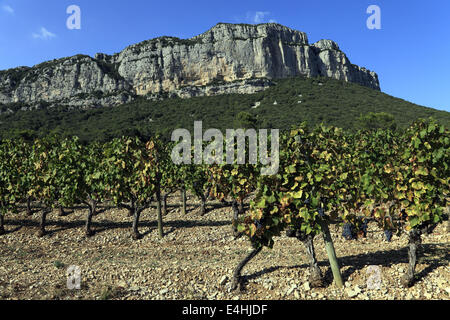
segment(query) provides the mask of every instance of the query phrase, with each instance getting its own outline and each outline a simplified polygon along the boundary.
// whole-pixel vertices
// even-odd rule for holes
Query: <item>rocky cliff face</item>
[[[32,68],[23,67],[0,72],[0,104],[23,103],[32,106],[43,101],[52,104],[62,104],[82,107],[109,106],[121,104],[130,101],[137,96],[157,97],[161,94],[184,97],[230,93],[252,93],[270,86],[270,79],[300,76],[325,76],[345,81],[354,82],[380,91],[377,74],[352,64],[334,41],[322,40],[310,45],[305,33],[274,23],[257,25],[229,24],[220,23],[205,33],[186,40],[170,37],[162,37],[133,45],[114,55],[98,54],[93,58],[81,55],[43,63]]]

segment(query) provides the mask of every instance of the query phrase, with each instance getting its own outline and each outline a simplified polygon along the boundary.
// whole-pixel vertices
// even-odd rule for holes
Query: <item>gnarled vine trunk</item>
[[[243,269],[262,249],[262,247],[258,247],[260,248],[254,249],[238,264],[233,273],[233,277],[231,287],[232,290],[235,290],[239,288],[240,292],[242,289],[242,285],[243,285],[241,277],[241,273]]]
[[[140,209],[135,206],[133,206],[132,208],[131,206],[130,215],[131,213],[133,217],[132,232],[132,236],[134,240],[137,240],[142,238],[142,236],[139,232],[138,227],[140,215],[142,211],[142,209]]]
[[[162,215],[167,215],[167,201],[168,193],[164,193],[161,198],[162,204]]]
[[[4,223],[4,215],[0,213],[0,235],[1,235],[5,234]]]
[[[186,214],[187,212],[187,206],[186,202],[187,200],[186,193],[186,189],[184,187],[181,189],[181,193],[182,209],[182,214]]]
[[[233,233],[235,237],[237,237],[239,233],[237,227],[239,214],[238,203],[236,200],[233,200],[232,203],[233,216],[232,223]]]
[[[158,229],[158,233],[160,238],[162,239],[164,235],[163,230],[162,214],[161,209],[161,193],[159,187],[158,187],[156,191],[156,199],[157,211]]]
[[[58,216],[62,217],[66,215],[65,211],[64,210],[63,206],[59,206]]]
[[[87,237],[93,236],[94,235],[94,231],[91,228],[92,217],[96,214],[97,203],[98,202],[92,199],[87,202],[88,208],[89,208],[85,226],[85,233]]]
[[[416,230],[412,230],[409,234],[409,238],[408,251],[409,262],[408,269],[406,274],[402,280],[402,285],[405,287],[410,287],[414,284],[415,276],[415,270],[417,263],[419,245],[421,244],[421,235],[420,231]]]
[[[200,215],[202,216],[206,214],[206,196],[204,194],[200,194],[201,205],[200,208]]]
[[[42,211],[40,222],[40,224],[39,228],[40,228],[38,232],[38,236],[41,237],[45,236],[46,234],[45,225],[46,227],[46,218],[48,214],[52,211],[50,208],[44,208]]]
[[[238,212],[239,214],[243,214],[244,212],[244,205],[243,200],[242,200],[238,202]]]
[[[28,216],[32,216],[33,213],[31,207],[31,198],[29,197],[27,197],[26,202],[26,212]]]
[[[313,238],[311,235],[307,235],[302,241],[305,247],[307,254],[309,262],[310,276],[310,282],[312,287],[321,287],[324,285],[323,276],[320,269],[316,258],[313,240]]]
[[[150,201],[146,202],[142,202],[135,200],[137,199],[132,199],[130,205],[124,204],[119,204],[119,207],[127,209],[129,213],[129,215],[133,217],[132,228],[132,236],[134,240],[137,240],[142,238],[142,236],[139,232],[138,228],[140,216],[143,210],[149,207],[150,205]]]

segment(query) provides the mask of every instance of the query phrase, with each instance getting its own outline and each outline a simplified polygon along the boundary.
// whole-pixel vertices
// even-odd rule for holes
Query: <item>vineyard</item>
[[[228,226],[234,236],[230,242],[242,247],[244,239],[249,239],[252,251],[248,253],[242,252],[240,260],[230,276],[229,289],[245,292],[248,280],[240,274],[244,268],[266,251],[263,247],[274,248],[280,236],[286,236],[303,243],[308,264],[309,283],[311,287],[325,287],[333,281],[338,288],[344,286],[340,260],[346,258],[337,255],[332,238],[336,239],[335,229],[344,226],[345,235],[350,238],[366,238],[369,226],[385,232],[389,241],[392,235],[408,238],[407,267],[400,281],[403,287],[413,287],[418,278],[416,268],[421,251],[426,255],[431,246],[421,246],[422,239],[432,233],[436,227],[443,229],[442,222],[448,218],[450,174],[449,163],[450,136],[448,129],[431,120],[419,120],[403,131],[388,130],[349,132],[333,127],[318,126],[312,130],[303,124],[280,135],[279,174],[268,176],[261,175],[261,165],[216,164],[208,165],[174,165],[171,156],[174,143],[164,143],[156,138],[146,141],[126,137],[103,143],[83,144],[76,137],[63,139],[53,136],[29,141],[17,139],[0,141],[0,234],[9,239],[18,233],[17,221],[28,224],[25,220],[18,220],[21,211],[25,210],[29,216],[39,214],[38,235],[43,243],[48,243],[47,217],[51,212],[58,212],[68,224],[72,215],[81,218],[79,213],[71,215],[66,210],[83,207],[88,209],[82,225],[86,238],[102,236],[97,228],[92,228],[93,221],[107,215],[127,213],[131,222],[131,238],[138,243],[146,242],[146,235],[140,232],[142,212],[156,209],[155,229],[160,241],[169,236],[174,242],[174,229],[184,227],[171,221],[167,226],[164,220],[170,218],[170,198],[181,193],[181,216],[187,215],[187,194],[198,203],[198,214],[203,220],[216,213],[215,207],[232,209],[231,223],[217,223],[216,228],[223,232]],[[332,280],[325,274],[314,245],[320,235],[331,267]],[[137,249],[128,238],[118,236],[132,250]],[[276,267],[278,261],[265,254],[267,264]],[[5,240],[2,250],[6,255],[10,248]],[[378,247],[387,246],[381,238]],[[221,259],[228,260],[225,249]],[[59,231],[59,237],[64,238],[64,231]]]

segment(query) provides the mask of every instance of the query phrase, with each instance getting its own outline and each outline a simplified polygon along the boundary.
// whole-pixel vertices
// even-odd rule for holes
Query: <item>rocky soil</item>
[[[270,300],[285,299],[318,300],[370,300],[374,299],[393,300],[448,300],[450,296],[449,239],[446,223],[437,227],[433,234],[423,236],[423,245],[417,268],[417,280],[413,288],[405,289],[401,287],[400,280],[407,268],[407,235],[395,236],[389,244],[375,224],[370,224],[367,238],[347,242],[341,235],[341,230],[332,226],[331,230],[345,283],[345,289],[338,289],[333,282],[322,238],[315,237],[316,252],[321,269],[327,280],[327,286],[323,288],[312,288],[308,280],[309,273],[306,254],[302,242],[285,236],[276,237],[274,249],[265,249],[242,271],[245,278],[245,292],[230,291],[230,281],[233,270],[238,263],[251,249],[248,241],[244,238],[234,240],[230,223],[232,213],[229,207],[215,208],[202,217],[198,215],[199,209],[192,205],[185,216],[177,206],[172,206],[164,220],[165,237],[161,241],[158,237],[155,209],[145,210],[142,216],[140,232],[144,234],[143,240],[134,241],[131,237],[131,220],[126,211],[107,207],[94,218],[95,237],[84,237],[84,220],[88,209],[76,208],[64,217],[58,217],[56,211],[49,216],[48,235],[42,238],[37,238],[39,212],[28,218],[24,212],[17,215],[6,217],[7,234],[0,237],[0,299],[145,299],[168,300],[202,299],[219,300]],[[81,290],[67,290],[67,270],[72,265],[79,266],[81,271]],[[168,204],[178,202],[178,197],[172,198]],[[380,275],[378,285],[376,281],[377,271]],[[191,197],[190,204],[197,203]]]

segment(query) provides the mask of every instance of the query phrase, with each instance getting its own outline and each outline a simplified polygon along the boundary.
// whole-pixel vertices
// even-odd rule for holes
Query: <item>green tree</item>
[[[243,111],[239,113],[238,113],[235,120],[235,126],[238,128],[242,128],[249,129],[251,128],[256,129],[257,125],[257,118],[253,115],[247,112]]]
[[[388,113],[384,112],[377,113],[371,112],[369,114],[363,115],[358,118],[358,125],[361,129],[366,130],[371,130],[386,129],[395,130],[397,126],[395,120],[394,116]]]

